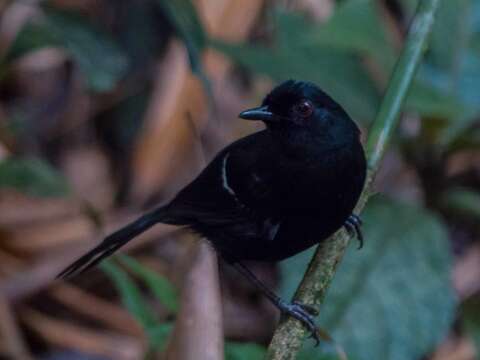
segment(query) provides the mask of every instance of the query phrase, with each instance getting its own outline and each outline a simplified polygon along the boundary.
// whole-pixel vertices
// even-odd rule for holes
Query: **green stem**
[[[418,6],[401,54],[397,62],[376,118],[371,127],[366,145],[366,150],[368,161],[368,171],[366,185],[355,210],[357,214],[362,210],[371,194],[371,189],[374,178],[392,135],[399,122],[400,112],[417,68],[421,60],[434,19],[435,13],[440,0],[419,0]],[[297,290],[294,299],[303,303],[319,306],[324,300],[327,290],[349,242],[349,236],[343,228],[319,245]],[[306,335],[305,329],[296,319],[288,318],[281,322],[275,332],[268,350],[267,358],[274,360],[294,359],[301,347]]]

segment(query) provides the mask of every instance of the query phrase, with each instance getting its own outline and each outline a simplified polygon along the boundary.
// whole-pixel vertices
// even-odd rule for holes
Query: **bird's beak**
[[[276,120],[276,116],[270,111],[268,110],[268,106],[262,106],[260,107],[254,108],[246,110],[240,113],[239,116],[240,118],[248,120],[259,120],[267,122],[271,122]]]

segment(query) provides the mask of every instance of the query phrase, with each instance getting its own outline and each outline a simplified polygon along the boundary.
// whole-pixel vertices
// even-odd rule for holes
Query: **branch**
[[[366,146],[366,150],[368,161],[368,169],[367,178],[363,192],[354,212],[358,213],[362,210],[371,194],[372,183],[391,137],[399,121],[400,112],[416,70],[421,60],[434,19],[435,12],[438,6],[439,0],[419,0],[418,6],[401,54],[396,65],[376,118],[370,130]],[[349,236],[345,230],[341,229],[319,245],[297,290],[294,299],[302,303],[318,306],[324,301],[327,290],[349,242]],[[301,347],[306,335],[305,328],[295,319],[289,317],[280,323],[269,346],[267,358],[273,360],[284,359],[294,359]]]

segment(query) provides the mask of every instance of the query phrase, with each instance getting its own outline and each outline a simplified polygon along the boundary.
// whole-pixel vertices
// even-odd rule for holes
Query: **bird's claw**
[[[348,233],[352,236],[356,236],[357,240],[358,238],[359,244],[358,249],[362,249],[364,241],[363,240],[363,235],[361,229],[361,227],[363,223],[361,219],[358,215],[354,214],[351,214],[347,219],[344,224],[345,227]]]
[[[318,333],[318,329],[314,321],[314,317],[319,314],[318,310],[314,307],[310,305],[303,304],[295,301],[295,302],[289,304],[285,303],[281,303],[279,307],[282,313],[289,315],[300,321],[307,329],[310,333],[309,338],[313,338],[315,341],[315,346],[319,346],[320,340]]]
[[[297,301],[294,301],[293,304],[294,305],[301,307],[302,309],[310,315],[314,317],[318,316],[319,314],[319,313],[318,309],[314,306],[306,304],[301,303]]]

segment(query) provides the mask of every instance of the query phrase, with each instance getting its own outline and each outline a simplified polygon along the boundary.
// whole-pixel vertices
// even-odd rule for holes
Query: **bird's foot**
[[[291,316],[298,320],[307,328],[310,333],[310,338],[314,339],[316,343],[315,346],[318,346],[320,342],[319,335],[319,330],[315,324],[314,319],[315,316],[318,316],[319,312],[315,307],[297,302],[288,303],[281,301],[278,306],[282,314]]]
[[[359,244],[358,249],[361,249],[363,246],[363,235],[361,229],[361,227],[363,223],[359,216],[354,214],[351,214],[347,219],[344,224],[345,227],[347,231],[351,236],[355,236],[358,240]]]

